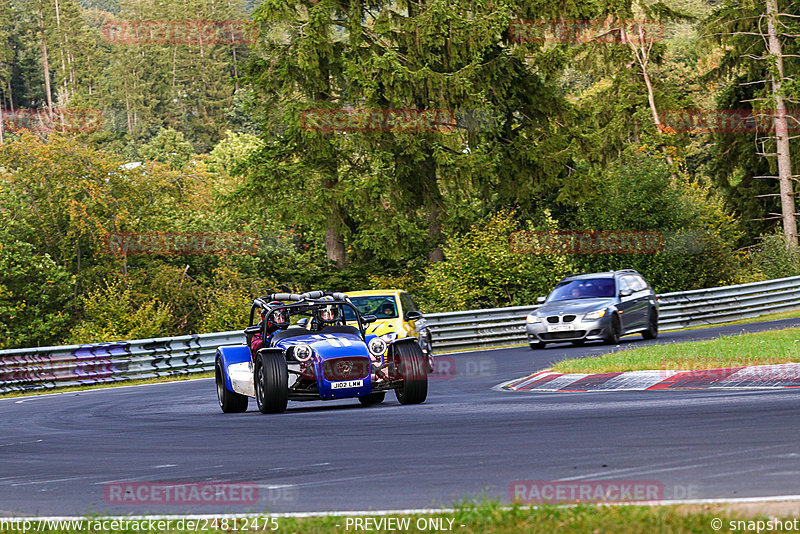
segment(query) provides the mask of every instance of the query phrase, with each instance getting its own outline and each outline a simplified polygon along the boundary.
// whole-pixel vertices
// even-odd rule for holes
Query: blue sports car
[[[377,319],[372,315],[362,315],[344,293],[314,291],[302,294],[278,293],[255,299],[251,307],[248,326],[245,331],[246,344],[219,347],[216,354],[215,373],[218,400],[223,413],[246,412],[249,397],[255,397],[261,413],[282,413],[290,401],[356,398],[364,405],[378,404],[384,400],[386,392],[393,389],[400,404],[417,404],[425,401],[427,394],[427,368],[426,359],[416,339],[405,337],[388,343],[378,336],[365,334],[366,326]],[[346,320],[354,316],[356,326]],[[258,312],[262,320],[254,324]]]

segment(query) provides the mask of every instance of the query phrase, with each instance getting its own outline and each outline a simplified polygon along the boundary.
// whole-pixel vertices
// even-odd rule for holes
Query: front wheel
[[[607,344],[618,344],[621,334],[621,326],[620,321],[618,315],[614,314],[611,319],[611,323],[609,327],[609,331],[604,338],[604,342]]]
[[[218,357],[215,363],[215,378],[218,401],[221,409],[223,413],[239,413],[247,411],[248,401],[248,397],[228,390],[225,383],[224,375],[222,369],[222,360]]]
[[[396,397],[401,404],[418,404],[424,402],[427,396],[428,380],[427,364],[425,356],[417,343],[401,343],[393,346],[395,354],[395,361],[402,383],[395,391]]]
[[[360,403],[365,406],[369,406],[379,404],[383,402],[385,398],[385,392],[378,392],[376,393],[371,393],[365,396],[358,398]]]
[[[262,414],[284,412],[288,403],[288,372],[286,360],[282,354],[275,352],[265,352],[258,356],[254,375],[255,394],[259,410]]]
[[[657,313],[653,310],[651,310],[649,315],[648,322],[648,329],[642,333],[643,339],[649,340],[657,338],[658,334],[658,320]]]

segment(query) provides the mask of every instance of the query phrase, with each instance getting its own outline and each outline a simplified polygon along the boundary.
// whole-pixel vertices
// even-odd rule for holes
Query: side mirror
[[[309,322],[309,318],[306,317],[301,319],[296,323],[298,327],[299,326],[305,328],[307,328],[308,322]]]
[[[536,301],[538,304],[542,304],[545,302],[546,298],[547,297],[539,296],[541,297],[537,297]]]
[[[632,293],[633,292],[629,289],[624,289],[619,292],[619,296],[622,297],[626,297],[631,295]]]
[[[415,321],[421,319],[423,316],[421,312],[411,310],[413,311],[407,311],[404,316],[405,321]]]
[[[367,324],[375,322],[378,318],[374,315],[371,314],[367,315],[362,315],[361,318],[362,322]]]

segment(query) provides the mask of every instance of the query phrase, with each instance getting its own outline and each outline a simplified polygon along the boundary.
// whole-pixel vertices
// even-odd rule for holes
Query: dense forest
[[[800,274],[794,199],[798,161],[798,37],[800,10],[788,0],[551,1],[547,0],[414,0],[359,2],[336,0],[3,0],[0,13],[0,348],[106,341],[241,328],[251,297],[275,290],[347,290],[391,286],[409,289],[425,312],[529,304],[567,273],[626,268],[638,268],[659,293]],[[542,250],[509,246],[515,237],[569,232],[643,232],[659,236],[657,249],[630,253]]]

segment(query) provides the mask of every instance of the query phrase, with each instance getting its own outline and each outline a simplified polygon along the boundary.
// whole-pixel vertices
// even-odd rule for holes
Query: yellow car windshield
[[[351,302],[359,311],[360,315],[374,315],[379,319],[391,319],[399,317],[394,296],[389,295],[387,296],[354,296],[350,297]],[[353,312],[345,307],[345,318],[349,321],[354,321],[356,317],[351,317]]]

